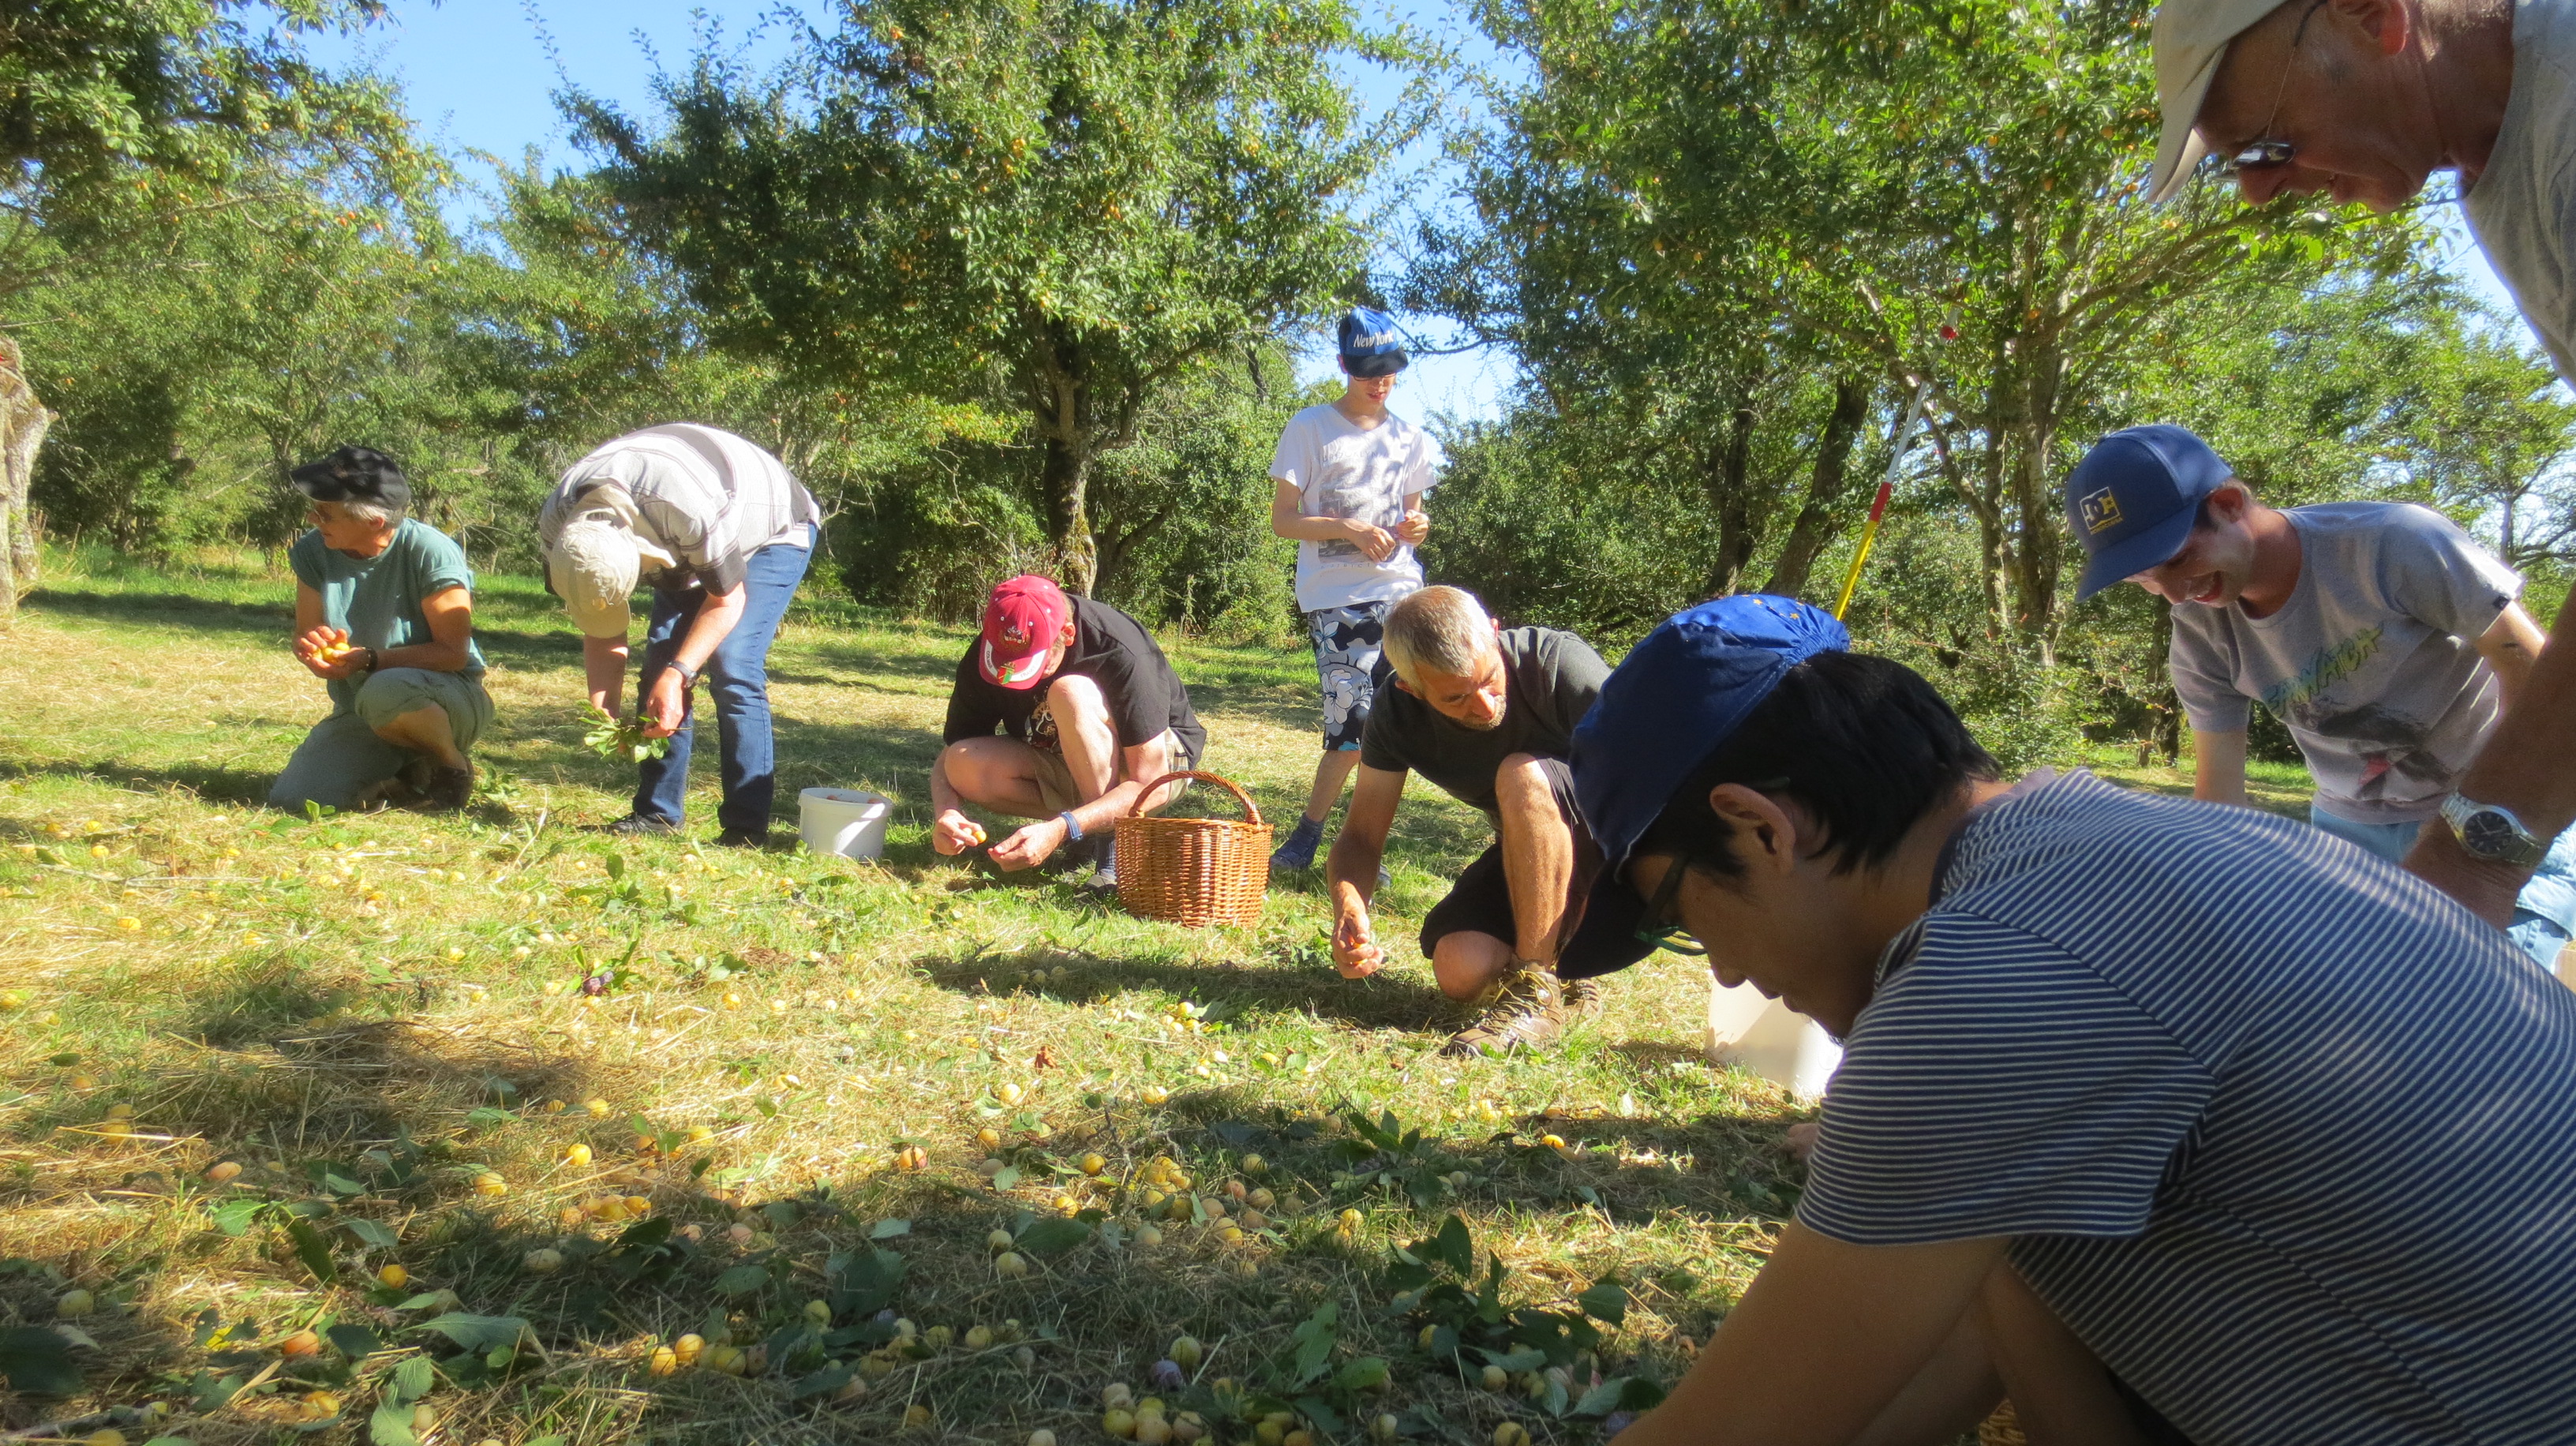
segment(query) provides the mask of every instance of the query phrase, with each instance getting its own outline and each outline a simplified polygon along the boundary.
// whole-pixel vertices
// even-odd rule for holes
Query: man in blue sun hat
[[[2438,819],[2472,855],[2537,871],[2524,886],[2509,932],[2549,968],[2576,929],[2576,830],[2552,841],[2534,836],[2511,811],[2462,795],[2456,782],[2523,689],[2545,637],[2517,600],[2523,580],[2442,514],[2412,503],[2356,502],[2278,509],[2263,505],[2207,444],[2186,429],[2158,423],[2105,436],[2070,475],[2064,500],[2068,525],[2089,556],[2078,597],[2089,597],[2126,579],[2173,603],[2169,671],[2194,735],[2195,797],[2243,805],[2249,709],[2259,700],[2292,732],[2317,786],[2309,814],[2314,825],[2393,861],[2405,859],[2424,823]]]
[[[1270,867],[1282,873],[1312,868],[1328,817],[1359,761],[1361,742],[1375,698],[1374,671],[1382,655],[1386,615],[1394,605],[1423,586],[1425,576],[1414,549],[1429,532],[1422,499],[1437,483],[1445,459],[1437,439],[1389,409],[1388,400],[1409,359],[1395,321],[1383,312],[1363,307],[1343,315],[1338,328],[1338,363],[1347,380],[1343,396],[1295,413],[1283,429],[1270,470],[1273,488],[1271,523],[1275,536],[1299,542],[1295,593],[1314,645],[1322,708],[1322,748],[1305,811],[1274,852]]]
[[[1568,976],[1616,969],[1680,934],[1705,944],[1714,973],[1802,1009],[1845,1042],[1794,1221],[1667,1402],[1621,1435],[1622,1446],[1950,1441],[2008,1397],[2032,1442],[2538,1442],[2564,1439],[2576,1392],[2576,998],[2464,907],[2398,867],[2276,815],[2126,791],[2081,773],[2038,772],[2009,787],[1942,697],[1903,665],[1854,653],[1832,617],[1789,599],[1740,595],[1697,606],[1660,625],[1613,672],[1572,743],[1576,799],[1604,857],[1582,928],[1559,962]],[[2404,1249],[2428,1217],[2442,1220],[2442,1251]]]

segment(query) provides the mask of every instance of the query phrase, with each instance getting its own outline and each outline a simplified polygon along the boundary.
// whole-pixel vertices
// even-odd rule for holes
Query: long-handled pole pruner
[[[1924,412],[1932,385],[1932,378],[1927,372],[1918,387],[1896,433],[1886,471],[1878,488],[1854,557],[1832,613],[1838,621],[1842,618],[1852,598],[1892,495],[1893,483],[1910,446],[1918,419]]]

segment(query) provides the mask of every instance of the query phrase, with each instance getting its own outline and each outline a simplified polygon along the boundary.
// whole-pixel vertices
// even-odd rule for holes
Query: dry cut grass
[[[1556,1308],[1604,1278],[1624,1286],[1627,1311],[1557,1382],[1673,1377],[1759,1260],[1796,1193],[1776,1141],[1796,1112],[1770,1087],[1699,1059],[1700,981],[1674,964],[1614,980],[1605,1014],[1552,1057],[1462,1068],[1431,1053],[1454,1019],[1416,958],[1364,984],[1330,972],[1313,885],[1277,885],[1259,928],[1193,932],[1127,919],[1048,877],[1000,878],[929,854],[919,804],[959,634],[805,604],[775,654],[784,790],[824,782],[875,787],[903,805],[883,865],[595,833],[623,808],[619,773],[578,748],[577,645],[528,582],[489,579],[478,610],[503,721],[479,757],[499,785],[470,816],[279,820],[254,802],[321,702],[283,650],[285,586],[252,567],[191,577],[98,569],[56,583],[0,651],[0,1250],[0,1426],[234,1442],[982,1441],[1104,1441],[1104,1387],[1157,1395],[1222,1441],[1358,1441],[1380,1415],[1410,1439],[1483,1442],[1508,1420],[1542,1441],[1592,1440],[1600,1427],[1521,1370],[1497,1393],[1389,1271],[1392,1248],[1459,1216],[1515,1306]],[[1215,739],[1210,761],[1287,816],[1313,759],[1307,663],[1293,654],[1175,644]],[[1466,811],[1419,797],[1406,804],[1387,933],[1401,938],[1484,837]],[[1177,1383],[1154,1375],[1184,1333],[1205,1349]],[[1393,1140],[1355,1128],[1393,1113]],[[685,1365],[655,1353],[707,1341]]]

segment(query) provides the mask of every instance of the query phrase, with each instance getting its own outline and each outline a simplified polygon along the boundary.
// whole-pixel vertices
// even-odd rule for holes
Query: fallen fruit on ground
[[[56,1300],[56,1314],[64,1318],[79,1318],[89,1314],[95,1309],[95,1298],[91,1291],[84,1289],[74,1289],[64,1293]]]
[[[495,1173],[486,1172],[476,1176],[473,1182],[473,1188],[478,1195],[489,1197],[497,1197],[506,1193],[507,1185],[503,1177]]]
[[[565,1163],[577,1168],[589,1165],[592,1159],[592,1150],[587,1144],[575,1143],[566,1149],[563,1156]]]
[[[220,1161],[208,1167],[203,1176],[211,1184],[220,1185],[228,1183],[238,1177],[242,1172],[242,1167],[235,1161]]]
[[[290,1358],[302,1358],[318,1355],[323,1345],[321,1335],[309,1329],[303,1329],[288,1335],[279,1342],[280,1354]]]
[[[523,1257],[523,1268],[531,1273],[542,1274],[553,1273],[562,1267],[565,1259],[560,1252],[551,1248],[540,1248],[527,1251]]]
[[[707,1346],[702,1336],[692,1333],[682,1335],[673,1342],[670,1348],[681,1365],[694,1364]]]
[[[657,1347],[652,1351],[648,1361],[649,1374],[659,1377],[666,1377],[676,1374],[682,1364],[674,1350],[668,1347]]]
[[[380,1283],[389,1289],[399,1290],[407,1285],[410,1277],[406,1268],[399,1264],[387,1264],[378,1271],[377,1276]]]
[[[997,1274],[1005,1278],[1017,1279],[1025,1276],[1029,1269],[1028,1261],[1015,1251],[1006,1251],[995,1258],[994,1267]]]

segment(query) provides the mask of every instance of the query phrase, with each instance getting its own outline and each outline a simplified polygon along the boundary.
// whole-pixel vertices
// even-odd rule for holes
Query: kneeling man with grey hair
[[[777,458],[744,438],[705,425],[677,423],[648,428],[608,442],[570,467],[540,511],[539,534],[548,583],[582,629],[590,701],[607,714],[620,714],[628,655],[629,599],[641,581],[654,593],[638,687],[645,737],[671,739],[666,757],[644,760],[630,816],[610,826],[622,834],[668,833],[680,829],[692,749],[691,698],[701,673],[709,678],[720,731],[720,844],[759,847],[768,836],[775,790],[775,759],[765,657],[808,565],[822,521],[816,501]]]
[[[1381,858],[1409,770],[1492,819],[1498,840],[1464,870],[1449,895],[1425,917],[1420,943],[1443,993],[1462,1002],[1493,996],[1483,1016],[1453,1037],[1443,1053],[1465,1057],[1552,1046],[1562,1034],[1568,1006],[1586,1008],[1596,997],[1589,982],[1560,986],[1554,967],[1598,864],[1598,853],[1577,814],[1567,763],[1574,728],[1594,703],[1608,670],[1594,649],[1573,633],[1537,628],[1499,629],[1472,593],[1439,585],[1410,594],[1387,613],[1382,649],[1393,687],[1380,686],[1362,737],[1357,785],[1327,866],[1335,963],[1346,977],[1366,977],[1384,962],[1368,914]]]
[[[314,805],[343,809],[417,800],[439,809],[461,808],[471,795],[473,774],[466,752],[492,720],[493,706],[480,681],[486,665],[472,638],[472,573],[458,543],[407,514],[411,499],[409,483],[392,458],[366,447],[344,447],[291,473],[293,484],[311,500],[312,529],[294,544],[288,556],[297,581],[294,651],[307,670],[325,681],[334,709],[299,745],[270,793],[271,805],[295,811]]]

